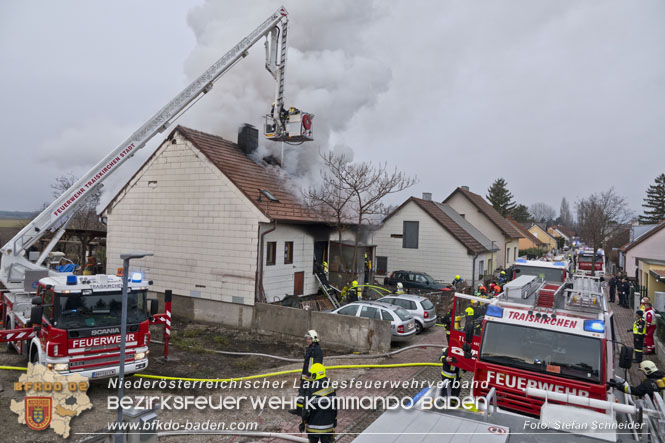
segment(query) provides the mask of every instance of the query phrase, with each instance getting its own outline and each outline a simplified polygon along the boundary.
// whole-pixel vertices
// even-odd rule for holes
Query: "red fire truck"
[[[593,249],[585,248],[587,249],[579,249],[577,256],[577,267],[576,271],[585,275],[592,275],[592,270],[595,270],[594,276],[604,276],[605,272],[605,258],[604,251],[600,249],[594,253]]]
[[[543,399],[526,396],[526,387],[602,400],[608,400],[606,381],[614,377],[613,319],[606,307],[599,280],[587,277],[575,277],[569,282],[548,282],[536,275],[521,275],[504,286],[504,292],[494,299],[485,299],[464,294],[455,294],[454,323],[450,337],[450,346],[458,367],[473,372],[473,395],[486,396],[491,388],[495,388],[499,407],[511,411],[531,416],[539,416]],[[472,307],[473,315],[468,315],[467,307]]]
[[[28,293],[4,292],[0,306],[5,330],[0,332],[0,339],[4,339],[30,362],[44,364],[49,368],[64,375],[77,373],[93,379],[118,375],[119,364],[121,308],[122,304],[122,277],[107,275],[88,276],[62,275],[63,276],[40,278],[35,297]],[[125,373],[129,374],[146,368],[148,364],[149,324],[162,323],[170,316],[170,306],[167,306],[167,314],[156,315],[158,300],[150,300],[150,311],[147,298],[148,282],[143,280],[141,273],[134,272],[128,280],[128,302]],[[30,325],[38,326],[35,330]]]

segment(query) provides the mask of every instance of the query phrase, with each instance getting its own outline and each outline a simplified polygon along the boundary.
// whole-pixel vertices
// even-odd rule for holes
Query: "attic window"
[[[269,201],[274,202],[279,202],[279,200],[268,190],[263,189],[259,189],[260,193],[264,195]],[[259,199],[260,201],[260,197],[259,195]]]
[[[152,188],[156,188],[157,186],[157,181],[148,181],[148,187]]]

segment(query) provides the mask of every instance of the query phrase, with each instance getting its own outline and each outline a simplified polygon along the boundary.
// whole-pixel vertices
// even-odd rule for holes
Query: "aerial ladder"
[[[37,282],[25,282],[27,271],[47,271],[43,263],[64,233],[68,222],[81,203],[100,189],[104,180],[113,173],[158,133],[165,131],[177,118],[211,89],[215,83],[237,62],[248,54],[248,50],[265,36],[266,68],[276,81],[275,99],[271,111],[266,115],[265,132],[266,138],[273,141],[300,143],[312,140],[312,114],[305,113],[293,107],[284,110],[284,88],[286,63],[288,14],[285,8],[281,7],[204,72],[132,134],[85,174],[27,225],[13,238],[3,246],[0,252],[0,282],[10,291],[23,291],[30,287],[36,290]],[[26,258],[26,252],[50,231],[54,233],[52,239],[34,262]],[[49,270],[51,276],[55,271]]]

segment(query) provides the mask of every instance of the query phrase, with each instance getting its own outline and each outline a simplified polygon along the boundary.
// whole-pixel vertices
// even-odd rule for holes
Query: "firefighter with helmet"
[[[641,363],[643,359],[643,349],[644,341],[646,333],[646,323],[643,317],[643,311],[639,310],[636,313],[636,319],[633,325],[632,329],[626,330],[633,333],[634,347],[635,357],[633,361],[637,363]]]
[[[307,346],[305,353],[300,385],[298,392],[298,398],[296,404],[297,408],[287,411],[290,413],[296,415],[300,415],[303,404],[303,400],[306,389],[306,382],[310,380],[311,369],[314,364],[322,364],[323,360],[323,353],[320,346],[320,340],[318,334],[315,330],[309,330],[305,336]]]
[[[360,293],[360,289],[356,280],[354,280],[351,285],[351,287],[347,289],[346,296],[349,303],[353,302],[357,302],[361,296]]]
[[[456,361],[455,357],[449,354],[449,347],[442,348],[442,353],[440,360],[442,367],[441,371],[442,381],[440,397],[458,397],[460,393],[461,389],[460,381],[461,377],[459,368],[453,365]]]
[[[464,280],[462,278],[458,273],[453,280],[452,285],[458,293],[461,289],[461,286]]]
[[[658,369],[655,363],[649,360],[645,360],[640,363],[639,369],[647,376],[639,385],[631,386],[624,380],[618,377],[607,382],[608,386],[617,388],[628,394],[639,397],[643,397],[645,395],[653,396],[654,392],[665,396],[665,372]]]
[[[403,289],[403,285],[400,281],[399,283],[398,281],[397,286],[395,293],[399,295],[400,294],[405,294],[404,287]]]
[[[299,426],[299,432],[307,432],[308,438],[310,443],[316,443],[320,442],[325,443],[332,442],[334,437],[334,429],[337,425],[337,406],[335,401],[336,393],[334,388],[327,377],[325,368],[322,364],[318,363],[311,366],[310,380],[307,382],[307,387],[305,393],[305,400],[301,415],[302,421]]]
[[[502,285],[506,283],[507,281],[507,276],[505,271],[501,269],[500,273],[499,278],[498,280],[500,285]]]

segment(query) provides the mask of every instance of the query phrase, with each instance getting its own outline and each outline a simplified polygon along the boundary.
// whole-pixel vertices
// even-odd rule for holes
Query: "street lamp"
[[[119,371],[119,376],[118,397],[120,400],[117,419],[118,423],[118,431],[115,436],[116,443],[123,443],[123,437],[120,425],[122,421],[123,410],[122,405],[122,399],[124,392],[124,377],[125,355],[126,340],[127,318],[128,290],[128,282],[129,264],[130,260],[143,258],[147,256],[152,256],[155,254],[142,252],[121,254],[120,257],[123,261],[122,290],[121,326],[120,354]]]

